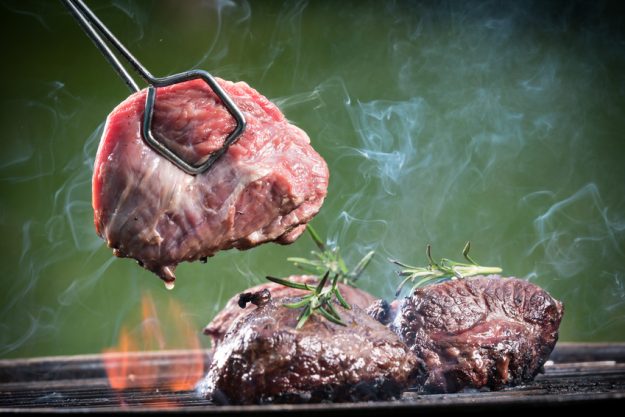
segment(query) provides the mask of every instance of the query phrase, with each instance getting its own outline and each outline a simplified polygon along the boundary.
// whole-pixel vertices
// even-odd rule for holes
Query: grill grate
[[[430,411],[441,413],[472,410],[479,411],[508,406],[521,407],[552,406],[578,410],[582,407],[596,407],[625,399],[625,344],[605,344],[597,345],[560,343],[552,355],[552,359],[545,367],[545,372],[529,384],[496,392],[467,392],[456,394],[428,395],[408,391],[399,401],[371,403],[295,405],[235,406],[216,406],[198,396],[192,391],[173,392],[166,388],[112,390],[109,386],[101,355],[89,355],[0,361],[0,411],[29,412],[87,411],[91,412],[172,410],[188,412],[216,413],[243,412],[249,413],[297,411],[299,415],[318,415],[332,411],[362,416],[389,408],[400,414]],[[161,370],[160,377],[167,381],[167,369],[182,369],[171,365],[182,365],[198,356],[186,351],[132,353],[134,360]],[[121,356],[108,361],[115,366],[122,366]],[[204,352],[204,369],[210,360],[208,352]]]

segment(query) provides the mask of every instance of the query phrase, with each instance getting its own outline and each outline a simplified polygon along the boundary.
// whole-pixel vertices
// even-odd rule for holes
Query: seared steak
[[[308,136],[300,129],[289,123],[275,105],[246,84],[217,80],[246,116],[247,127],[243,135],[207,172],[196,176],[188,175],[148,146],[140,134],[146,94],[145,90],[132,95],[109,114],[96,158],[92,183],[96,230],[117,256],[133,258],[167,282],[175,280],[174,269],[178,263],[206,258],[220,250],[232,248],[245,249],[270,241],[286,244],[293,242],[305,229],[305,224],[319,211],[326,194],[329,174],[326,163],[310,145]],[[225,138],[234,128],[235,122],[222,103],[202,80],[194,80],[158,89],[152,129],[191,164],[202,162],[222,145]]]
[[[423,363],[426,371],[420,377],[419,384],[428,392],[455,392],[465,388],[477,388],[488,387],[494,390],[532,380],[548,358],[558,339],[558,328],[563,315],[563,305],[538,286],[524,280],[491,275],[454,280],[418,289],[409,297],[394,305],[379,303],[368,311],[376,317],[394,316],[389,326],[410,348]]]
[[[298,298],[281,298],[267,301],[236,320],[214,352],[213,361],[206,377],[198,386],[200,393],[216,402],[229,404],[278,403],[299,403],[327,401],[346,401],[383,400],[397,397],[414,382],[417,360],[407,347],[389,329],[373,319],[355,305],[350,311],[336,306],[346,326],[337,325],[314,313],[300,330],[295,329],[301,309],[284,308],[283,303],[296,301]],[[267,299],[263,296],[252,298]]]
[[[212,348],[217,347],[230,326],[237,318],[255,310],[256,307],[251,303],[244,308],[239,305],[240,295],[236,295],[229,300],[224,307],[205,328],[203,333],[210,336],[212,340]],[[248,289],[244,292],[252,294],[260,292],[265,289],[269,290],[273,298],[292,298],[304,295],[305,291],[284,286],[271,282],[267,282]],[[338,284],[342,295],[350,305],[359,307],[364,309],[376,299],[373,296],[363,290],[343,284]],[[302,283],[317,284],[319,279],[313,276],[303,275],[295,275],[285,278],[291,281]]]

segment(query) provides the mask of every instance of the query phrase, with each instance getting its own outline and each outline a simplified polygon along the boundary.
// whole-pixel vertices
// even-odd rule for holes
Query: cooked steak
[[[395,301],[390,304],[385,300],[379,299],[370,304],[366,309],[367,314],[384,325],[388,325],[395,318],[397,311],[397,302]]]
[[[298,300],[297,298],[281,298],[267,301],[235,321],[214,353],[213,360],[207,375],[198,386],[200,393],[216,402],[229,404],[278,403],[299,403],[327,401],[336,402],[391,399],[400,395],[402,390],[414,383],[417,360],[407,347],[389,329],[370,317],[362,310],[355,306],[349,311],[337,305],[341,318],[348,326],[337,325],[314,313],[300,330],[295,329],[301,309],[286,308],[281,304]]]
[[[232,248],[245,249],[270,241],[286,244],[293,242],[305,229],[305,225],[320,209],[326,194],[329,174],[326,163],[310,145],[308,136],[300,129],[289,123],[275,105],[246,84],[217,80],[246,116],[247,127],[243,135],[207,172],[196,176],[188,175],[148,146],[140,134],[146,94],[145,90],[132,95],[109,114],[96,158],[92,183],[96,230],[119,257],[131,257],[169,283],[175,279],[174,270],[178,263],[206,258],[220,250]],[[235,126],[235,121],[217,97],[202,80],[194,80],[158,89],[154,113],[153,130],[190,163],[202,162],[223,144],[224,139]]]
[[[494,390],[532,380],[548,358],[556,343],[558,336],[558,329],[563,313],[563,305],[539,287],[524,280],[491,275],[455,280],[420,288],[397,305],[379,304],[369,312],[380,317],[396,315],[389,325],[422,361],[426,371],[420,377],[419,383],[427,392],[455,392],[465,388],[477,388],[488,387]]]
[[[210,336],[212,340],[212,347],[215,348],[223,338],[231,324],[239,317],[255,310],[253,303],[242,309],[240,305],[240,295],[236,295],[229,300],[223,308],[204,329],[204,333]],[[271,282],[267,282],[245,290],[246,294],[255,294],[260,292],[265,289],[269,290],[273,298],[288,298],[301,296],[305,294],[304,291],[284,286]],[[372,295],[360,289],[339,283],[339,288],[343,296],[350,305],[354,305],[364,309],[376,299]],[[306,275],[296,275],[285,278],[291,281],[302,283],[317,284],[318,278]]]

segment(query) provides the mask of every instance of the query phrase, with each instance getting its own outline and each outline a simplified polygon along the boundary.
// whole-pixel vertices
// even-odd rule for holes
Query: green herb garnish
[[[307,225],[307,230],[317,247],[320,251],[312,251],[313,259],[291,257],[286,259],[297,267],[307,272],[321,277],[319,283],[315,285],[293,282],[285,279],[268,276],[266,278],[271,281],[285,286],[311,292],[302,297],[300,301],[284,304],[285,307],[297,309],[303,307],[302,313],[300,314],[296,328],[301,329],[312,314],[319,313],[328,320],[339,325],[346,326],[332,303],[335,298],[341,306],[347,309],[352,309],[341,294],[338,286],[339,282],[353,286],[373,257],[375,251],[370,251],[361,259],[353,270],[349,271],[337,247],[327,247],[312,226]]]
[[[354,287],[356,282],[373,257],[374,251],[369,252],[361,259],[353,270],[349,271],[342,257],[338,246],[328,247],[321,239],[315,230],[309,225],[307,225],[307,231],[320,251],[311,251],[312,259],[297,257],[290,257],[286,260],[291,262],[298,268],[304,271],[321,277],[328,271],[332,275],[337,275],[340,282]]]
[[[429,243],[426,248],[426,254],[428,261],[428,266],[424,267],[417,267],[408,265],[393,259],[388,259],[393,263],[400,266],[405,269],[398,271],[398,275],[405,278],[400,284],[396,291],[396,296],[398,296],[405,284],[409,281],[413,282],[419,278],[421,278],[412,286],[411,293],[417,288],[434,282],[438,282],[450,279],[460,279],[471,276],[485,274],[499,273],[503,270],[499,267],[492,267],[480,266],[469,256],[470,246],[470,242],[466,242],[462,253],[468,263],[457,262],[446,258],[442,258],[439,263],[434,262],[431,253],[431,246]]]
[[[337,324],[345,326],[346,325],[342,320],[332,303],[333,298],[337,299],[341,306],[347,309],[351,309],[351,307],[345,300],[341,294],[338,287],[338,275],[334,275],[330,286],[325,286],[331,273],[328,270],[319,283],[315,286],[293,282],[285,279],[268,276],[266,278],[271,281],[288,287],[310,291],[310,294],[303,296],[299,302],[282,304],[286,307],[295,309],[305,307],[298,319],[296,328],[300,329],[312,314],[317,312],[330,321]]]

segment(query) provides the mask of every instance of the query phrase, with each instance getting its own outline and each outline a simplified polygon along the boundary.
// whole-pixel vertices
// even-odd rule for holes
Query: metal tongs
[[[227,93],[220,86],[208,72],[201,70],[193,70],[160,78],[154,77],[123,45],[86,5],[82,0],[62,0],[65,5],[76,19],[80,25],[120,76],[133,92],[140,92],[139,87],[118,59],[106,42],[107,40],[148,84],[142,130],[143,139],[155,150],[188,174],[196,175],[205,172],[239,137],[245,130],[246,122],[243,114]],[[222,102],[237,124],[235,128],[226,138],[222,147],[211,155],[206,162],[199,165],[191,165],[161,142],[157,140],[152,131],[152,120],[156,96],[156,88],[166,86],[194,79],[203,79]]]

